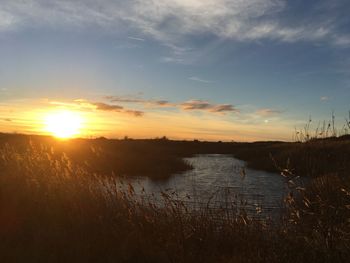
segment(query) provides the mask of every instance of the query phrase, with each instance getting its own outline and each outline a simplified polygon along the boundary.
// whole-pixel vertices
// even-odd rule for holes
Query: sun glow
[[[45,130],[55,136],[55,137],[64,139],[73,137],[80,134],[82,126],[83,119],[78,113],[66,110],[57,112],[49,113],[45,118]]]

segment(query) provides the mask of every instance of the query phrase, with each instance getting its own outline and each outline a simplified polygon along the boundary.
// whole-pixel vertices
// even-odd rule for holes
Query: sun
[[[71,138],[75,136],[80,134],[82,126],[82,122],[83,120],[81,116],[76,112],[65,110],[56,112],[50,113],[45,117],[45,130],[53,135],[58,138],[64,139]]]

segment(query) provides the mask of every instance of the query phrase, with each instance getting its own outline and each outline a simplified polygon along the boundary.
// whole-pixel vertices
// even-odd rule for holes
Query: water
[[[159,181],[155,181],[145,177],[127,177],[123,180],[132,185],[135,190],[136,195],[146,196],[156,202],[162,202],[161,192],[165,192],[175,199],[184,201],[190,207],[194,209],[198,208],[202,206],[207,206],[213,209],[218,209],[234,207],[244,207],[248,214],[262,217],[275,216],[279,214],[281,209],[283,198],[286,193],[286,183],[284,178],[277,174],[246,168],[243,161],[236,159],[229,155],[213,154],[204,154],[184,159],[194,167],[194,169],[183,173],[174,175],[167,180]]]

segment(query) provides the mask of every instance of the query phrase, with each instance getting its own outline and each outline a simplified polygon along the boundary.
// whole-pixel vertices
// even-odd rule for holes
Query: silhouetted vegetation
[[[336,138],[298,143],[269,142],[248,144],[242,143],[215,143],[194,141],[188,142],[161,140],[81,140],[57,141],[49,137],[10,135],[0,135],[0,262],[7,262],[347,262],[350,256],[350,198],[349,169],[346,163],[349,153],[349,137]],[[215,153],[230,153],[249,161],[252,166],[274,161],[289,181],[290,195],[286,197],[285,212],[278,223],[249,217],[244,210],[230,206],[214,211],[208,208],[193,211],[181,201],[173,199],[168,193],[163,192],[164,207],[147,198],[134,198],[135,192],[131,185],[125,190],[116,179],[107,172],[128,165],[139,166],[128,171],[143,172],[142,165],[154,165],[161,161],[166,166],[173,161],[167,158],[178,158],[196,153],[210,153],[216,149]],[[296,173],[303,173],[314,176],[306,186],[298,184]],[[102,166],[123,157],[124,152],[129,157],[106,168]],[[262,166],[263,170],[275,165]],[[265,161],[254,161],[254,157]],[[293,166],[300,164],[301,168]]]
[[[234,154],[237,158],[247,161],[248,166],[258,169],[275,172],[281,172],[286,168],[295,175],[302,176],[315,177],[336,172],[341,176],[348,176],[350,171],[350,135],[345,136],[313,140],[305,142],[293,142],[291,143],[281,142],[244,143],[236,146]]]
[[[148,176],[154,179],[167,179],[171,174],[182,172],[192,168],[182,159],[180,154],[163,143],[167,142],[162,139],[158,140],[109,140],[104,138],[92,139],[81,139],[57,140],[51,137],[41,136],[9,134],[0,134],[0,145],[4,145],[8,144],[14,147],[21,152],[25,152],[28,144],[29,143],[36,147],[45,147],[54,152],[54,157],[64,153],[75,163],[92,173],[108,175],[115,175]]]
[[[225,142],[177,141],[162,138],[138,140],[134,139],[120,140],[102,138],[94,139],[83,139],[57,140],[51,137],[4,134],[0,134],[0,145],[9,144],[24,152],[28,142],[39,147],[45,146],[51,148],[56,153],[65,153],[72,161],[85,168],[90,172],[108,175],[129,175],[148,176],[154,179],[165,179],[173,174],[182,172],[192,168],[182,158],[190,157],[196,154],[233,154],[236,158],[246,161],[249,167],[272,172],[281,172],[286,168],[295,175],[313,177],[334,172],[335,171],[342,176],[348,176],[350,169],[350,135],[344,135],[339,137],[313,138],[304,142],[281,142],[277,141],[249,143]]]

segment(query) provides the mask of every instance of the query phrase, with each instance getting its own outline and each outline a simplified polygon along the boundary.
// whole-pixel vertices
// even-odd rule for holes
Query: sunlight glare
[[[55,136],[55,137],[64,139],[73,137],[81,133],[80,129],[81,131],[82,122],[82,118],[78,113],[66,110],[62,111],[61,111],[48,114],[45,118],[45,130]]]

